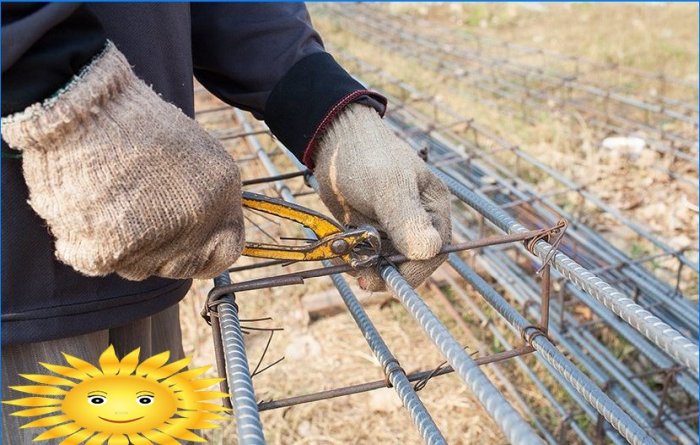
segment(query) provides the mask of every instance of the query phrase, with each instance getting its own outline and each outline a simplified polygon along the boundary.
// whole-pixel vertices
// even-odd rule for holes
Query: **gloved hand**
[[[101,276],[116,272],[127,279],[140,280],[153,276],[174,278],[211,277],[224,270],[239,257],[244,241],[240,175],[236,163],[219,143],[196,123],[177,108],[161,99],[151,88],[135,76],[123,54],[110,42],[82,73],[56,95],[21,112],[2,119],[2,137],[10,146],[23,152],[23,170],[30,196],[30,205],[44,219],[53,235],[58,259],[86,275]]]
[[[387,233],[391,243],[383,253],[387,255],[399,252],[413,260],[400,265],[398,269],[411,285],[418,286],[446,259],[446,255],[436,255],[443,246],[451,243],[450,196],[447,187],[432,173],[414,151],[392,133],[374,109],[358,104],[351,104],[336,117],[322,137],[313,158],[315,165],[314,173],[319,183],[321,199],[337,219],[345,225],[358,226],[368,223]],[[376,291],[385,289],[384,283],[375,270],[367,269],[358,273],[361,288]],[[383,248],[388,243],[382,239]]]

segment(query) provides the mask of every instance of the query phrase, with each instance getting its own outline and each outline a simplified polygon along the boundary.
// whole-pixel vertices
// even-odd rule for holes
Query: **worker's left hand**
[[[446,255],[437,255],[441,248],[451,242],[450,197],[448,189],[428,168],[415,151],[393,134],[374,109],[360,104],[351,104],[333,121],[321,139],[314,155],[316,177],[319,183],[321,199],[337,219],[346,226],[371,225],[387,234],[391,243],[382,240],[383,254],[401,253],[411,260],[398,266],[400,272],[414,288],[425,280],[446,259]],[[376,291],[385,289],[385,284],[374,269],[359,271],[359,284],[364,289]]]

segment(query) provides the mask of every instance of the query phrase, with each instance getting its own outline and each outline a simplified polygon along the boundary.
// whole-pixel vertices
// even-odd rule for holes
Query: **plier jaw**
[[[347,263],[355,269],[372,266],[377,263],[381,249],[381,240],[379,232],[373,226],[365,225],[345,233],[350,235],[356,241],[350,250],[349,258],[344,258]]]
[[[348,230],[330,218],[313,210],[285,201],[244,191],[242,203],[244,207],[293,221],[303,225],[314,232],[318,240],[307,245],[299,246],[250,242],[246,242],[242,254],[246,256],[293,261],[315,261],[341,258],[354,268],[365,267],[371,265],[376,262],[379,256],[381,246],[379,232],[372,226],[363,226]]]

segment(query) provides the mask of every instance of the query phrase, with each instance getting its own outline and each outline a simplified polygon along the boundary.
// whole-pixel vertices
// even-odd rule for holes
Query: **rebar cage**
[[[216,360],[227,376],[240,444],[266,443],[258,412],[392,386],[426,444],[445,444],[445,439],[417,394],[431,378],[455,372],[512,444],[567,443],[573,438],[581,443],[691,444],[697,442],[698,348],[693,339],[698,336],[697,304],[683,295],[682,281],[697,276],[697,265],[684,249],[672,249],[665,241],[591,191],[589,187],[561,173],[480,123],[409,84],[336,47],[332,50],[365,83],[389,97],[392,106],[384,119],[394,132],[425,157],[433,172],[447,184],[453,196],[453,224],[456,247],[430,284],[459,325],[465,309],[475,316],[505,350],[473,358],[388,260],[378,268],[389,289],[446,359],[431,369],[406,374],[341,273],[349,268],[332,264],[281,275],[278,263],[262,262],[234,268],[216,279],[205,310],[221,352]],[[697,174],[685,164],[697,162],[697,107],[670,96],[671,91],[696,87],[679,80],[620,67],[602,67],[584,59],[472,36],[465,37],[472,44],[461,46],[430,37],[403,33],[407,18],[388,14],[374,5],[372,19],[360,13],[361,7],[323,5],[338,24],[353,23],[351,30],[376,45],[414,59],[455,81],[489,93],[483,100],[527,123],[535,111],[584,113],[586,120],[604,133],[611,128],[644,128],[650,132],[649,146],[669,161],[657,166],[672,179],[697,187]],[[274,286],[301,285],[306,279],[328,275],[382,368],[386,379],[319,392],[260,402],[255,397],[248,363],[236,298],[246,298],[246,291]],[[262,125],[235,109],[229,131],[216,134],[222,139],[239,138],[250,149],[250,155],[238,158],[240,163],[258,162],[268,174],[245,185],[271,184],[279,197],[291,202],[317,188],[315,180]],[[567,193],[594,207],[657,248],[658,252],[634,260],[590,226],[579,211],[562,208],[556,198]],[[526,404],[495,364],[493,372],[510,397],[505,397],[482,371],[479,366],[511,359],[561,418],[554,429]],[[624,75],[656,80],[670,94],[649,98],[588,83],[586,73],[621,70]],[[634,359],[646,365],[644,372],[613,353],[600,336],[603,328],[634,347]],[[573,73],[534,69],[517,58],[534,56],[574,66]],[[646,267],[658,257],[676,260],[675,280],[663,279]],[[523,357],[530,353],[567,395],[566,401],[551,392],[541,375]],[[524,178],[527,168],[548,176],[558,185],[542,192]],[[513,345],[507,332],[482,309],[485,302],[522,341]],[[261,280],[230,282],[243,268],[265,271]],[[675,120],[695,134],[659,130],[661,120]],[[310,189],[293,192],[287,181],[303,174]],[[281,174],[274,160],[288,157],[297,169]],[[590,321],[580,321],[571,309],[586,306],[593,315]],[[198,110],[198,115],[231,112],[229,107],[217,106]],[[650,375],[661,376],[661,388],[648,384]],[[376,32],[376,17],[381,17],[383,32]],[[587,427],[576,420],[582,416],[595,426]],[[564,227],[559,218],[570,221],[564,237]],[[474,98],[455,89],[466,101]],[[494,55],[495,51],[507,51],[510,56]]]

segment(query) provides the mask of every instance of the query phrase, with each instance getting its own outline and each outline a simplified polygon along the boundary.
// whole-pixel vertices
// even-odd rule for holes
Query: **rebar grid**
[[[482,57],[468,57],[469,64],[477,64],[475,69],[465,65],[463,59],[450,52],[455,50],[451,46],[447,54],[438,44],[407,33],[401,26],[393,25],[390,20],[379,23],[344,9],[333,12],[333,20],[344,22],[348,30],[364,41],[417,61],[421,67],[435,72],[444,80],[451,79],[450,85],[465,84],[495,99],[485,99],[482,94],[470,95],[461,88],[448,88],[451,95],[466,97],[472,103],[477,102],[501,110],[505,110],[514,117],[533,123],[531,110],[546,114],[555,120],[570,119],[572,112],[583,117],[588,127],[597,128],[600,139],[611,134],[626,135],[637,132],[642,132],[648,147],[657,151],[671,164],[668,168],[652,164],[648,169],[661,171],[697,189],[697,175],[688,176],[685,171],[697,172],[697,118],[687,117],[686,121],[695,119],[695,123],[682,122],[684,126],[692,125],[688,136],[677,134],[667,129],[669,117],[657,122],[640,122],[629,119],[630,110],[615,110],[606,104],[616,93],[595,87],[582,87],[581,91],[593,94],[604,104],[586,102],[585,98],[572,97],[570,76],[556,77],[525,67],[512,68],[514,62],[509,59],[486,59]],[[533,77],[538,77],[543,86],[533,85]],[[578,138],[578,132],[572,132],[570,138]],[[652,112],[643,106],[645,116]],[[626,103],[627,108],[634,107],[635,103]],[[387,26],[392,32],[386,33]],[[507,80],[514,76],[516,80]],[[567,123],[575,124],[576,120]]]
[[[652,417],[660,403],[659,397],[638,379],[628,377],[636,374],[609,352],[605,346],[571,315],[561,311],[563,306],[555,299],[552,306],[553,321],[549,329],[553,340],[577,363],[585,370],[595,377],[596,382],[601,385],[612,380],[616,385],[610,388],[610,395],[624,407],[634,408],[638,403],[648,413],[647,418]],[[532,301],[531,296],[532,290],[524,281],[529,278],[518,273],[511,259],[502,252],[488,251],[484,250],[476,259],[479,266],[484,268],[511,295],[517,295],[516,299],[521,305]],[[689,444],[696,442],[694,429],[681,422],[678,426],[674,422],[682,420],[674,412],[664,425],[677,441]],[[671,439],[665,439],[660,433],[658,440],[665,443],[672,443]],[[527,312],[533,315],[537,312],[536,306],[532,305]]]
[[[648,345],[644,348],[640,346],[640,349],[645,349],[647,354],[656,358],[657,364],[662,365],[661,361],[668,362],[666,358],[657,354],[653,349],[649,350]],[[689,388],[689,392],[692,396],[696,397],[697,389],[697,383],[689,379],[690,380],[686,380],[687,385],[684,387]],[[696,311],[692,309],[686,312],[692,317],[692,314],[696,313]],[[630,328],[626,325],[622,325],[622,327],[618,326],[618,330],[624,327]],[[604,308],[602,313],[609,314],[609,312],[606,312]],[[627,334],[629,337],[629,329],[625,329],[628,331]],[[582,294],[588,297],[592,301],[587,294]],[[417,144],[416,147],[417,149],[419,144]],[[633,335],[636,332],[632,331]],[[593,304],[591,307],[595,307]],[[620,320],[614,320],[619,321]]]
[[[698,98],[698,88],[697,83],[656,72],[651,72],[613,63],[604,64],[587,58],[512,42],[497,38],[482,35],[474,31],[467,31],[463,30],[459,33],[455,33],[450,29],[445,29],[443,24],[436,23],[427,18],[411,16],[410,23],[406,21],[407,17],[402,14],[384,10],[379,11],[416,29],[432,33],[447,45],[451,43],[469,47],[475,46],[475,50],[496,53],[502,50],[507,57],[526,57],[534,55],[540,57],[539,65],[548,67],[560,63],[556,69],[565,74],[587,77],[587,75],[603,72],[607,78],[612,77],[619,84],[618,76],[623,73],[633,78],[647,80],[658,84],[658,90],[662,92],[675,88],[679,90],[676,98],[671,98],[658,93],[651,95],[647,99],[661,103],[670,103],[682,106],[692,112],[697,112],[697,108],[693,102],[682,102]],[[639,88],[634,88],[629,85],[622,85],[623,89],[631,93],[639,93]],[[613,84],[618,91],[621,86]],[[566,69],[561,66],[574,65]],[[603,86],[610,87],[610,82]]]
[[[449,112],[454,122],[468,122],[470,140],[447,130],[438,133],[433,130],[440,125],[432,123],[428,117],[414,110],[408,113],[404,104],[410,103],[412,97],[420,97],[419,93],[404,83],[381,72],[382,79],[405,92],[409,97],[404,99],[387,94],[398,107],[390,111],[390,118],[397,115],[397,130],[405,137],[414,140],[417,145],[429,145],[436,153],[435,165],[452,172],[460,160],[465,162],[467,167],[475,171],[463,178],[472,177],[469,181],[482,189],[495,184],[479,184],[479,178],[494,179],[499,187],[484,192],[490,194],[497,192],[502,195],[505,189],[510,196],[496,196],[502,208],[514,207],[519,217],[536,225],[553,213],[562,215],[575,222],[574,230],[587,232],[583,240],[576,238],[576,242],[595,243],[589,249],[588,257],[601,257],[598,261],[585,265],[596,270],[602,265],[617,264],[611,272],[620,272],[624,275],[642,275],[641,279],[634,278],[634,284],[650,294],[665,294],[673,298],[678,292],[680,273],[685,266],[697,270],[696,264],[692,262],[680,251],[673,249],[651,234],[637,223],[623,217],[621,222],[644,239],[659,247],[662,253],[657,255],[675,258],[678,262],[675,287],[667,290],[648,272],[639,270],[645,261],[634,261],[604,240],[601,236],[579,221],[580,215],[567,213],[551,197],[564,192],[577,193],[582,199],[591,200],[597,205],[601,203],[599,199],[585,190],[586,186],[574,182],[535,159],[516,146],[509,143],[475,122],[453,112],[434,98],[430,101],[443,112]],[[521,159],[550,177],[565,185],[564,190],[550,193],[537,191],[532,185],[518,177],[518,163]],[[497,152],[512,154],[515,158],[515,173],[491,156]],[[677,311],[677,316],[686,317],[686,325],[695,331],[690,335],[697,333],[697,321],[692,315],[692,307],[686,306],[683,310]],[[603,203],[602,210],[617,218],[620,212]],[[374,68],[363,62],[360,71],[374,72]],[[484,140],[496,145],[496,149],[481,146]],[[461,149],[445,148],[441,145],[450,145],[453,140]],[[530,209],[538,211],[534,216],[526,214]],[[647,263],[658,256],[651,255],[646,258]],[[460,155],[465,149],[468,154]]]
[[[447,341],[450,347],[444,351],[448,358],[456,367],[457,371],[473,390],[478,389],[477,394],[478,398],[491,414],[513,443],[541,443],[540,439],[532,432],[530,428],[510,406],[496,389],[481,372],[476,365],[445,329],[441,334],[441,344]],[[237,290],[252,289],[246,282],[238,285],[220,287],[209,294],[211,298],[216,298],[223,293]],[[275,178],[281,177],[262,150],[257,150],[270,174]],[[289,189],[282,184],[276,187],[284,199],[293,200]],[[291,284],[299,282],[292,278],[288,280],[279,280],[276,284]],[[271,279],[264,279],[262,283],[255,284],[254,288],[260,285],[269,285]],[[242,118],[242,114],[237,111],[237,117]],[[456,352],[455,347],[459,348],[460,353]],[[425,312],[421,312],[422,316],[427,316]],[[316,180],[309,178],[310,183]],[[337,270],[337,266],[329,269]],[[503,357],[511,357],[512,353]],[[528,352],[528,349],[518,353]],[[338,287],[342,291],[348,290]],[[436,327],[433,322],[432,329]],[[439,322],[436,318],[434,322]]]
[[[436,27],[424,28],[416,25],[416,21],[421,22],[420,18],[389,14],[380,8],[371,6],[340,7],[324,5],[332,10],[334,19],[351,18],[353,25],[350,29],[354,32],[363,32],[363,39],[375,39],[410,57],[433,64],[444,76],[483,83],[487,79],[523,93],[530,99],[538,98],[549,100],[555,99],[561,101],[560,105],[576,107],[587,99],[596,99],[603,102],[604,113],[600,114],[596,108],[584,107],[579,110],[597,114],[633,128],[652,132],[688,150],[694,149],[696,156],[697,110],[690,102],[681,107],[682,113],[673,109],[673,105],[653,103],[659,97],[641,98],[619,93],[615,88],[603,87],[583,82],[581,73],[564,73],[542,68],[542,64],[524,64],[511,54],[506,57],[495,56],[493,52],[479,48],[471,49],[463,41],[456,45],[442,42],[452,33],[438,29],[441,39],[426,37],[424,29],[435,31]],[[690,125],[691,138],[687,138],[671,131],[659,130],[671,120]],[[636,121],[627,117],[634,111],[640,111],[645,122]],[[366,9],[372,9],[371,17],[375,20],[370,20]],[[406,29],[414,29],[418,32],[407,33]],[[470,70],[472,64],[476,65],[477,71]],[[516,83],[501,79],[516,79]],[[496,72],[500,78],[492,77]],[[572,97],[573,92],[581,94]],[[697,88],[693,90],[697,98]],[[377,32],[380,26],[383,32]]]
[[[535,444],[543,442],[505,399],[501,393],[491,382],[464,350],[460,344],[449,332],[438,318],[432,312],[415,291],[403,278],[393,266],[387,264],[381,268],[381,275],[390,290],[401,302],[438,348],[463,381],[475,395],[492,418],[499,426],[511,444]]]
[[[675,314],[689,318],[691,323],[695,323],[695,326],[691,325],[695,332],[697,332],[696,321],[692,315],[697,312],[692,307],[686,307],[685,309],[675,310]],[[684,379],[683,385],[689,392],[692,396],[697,397],[696,394],[697,385],[692,377]],[[643,348],[642,351],[655,357],[655,362],[660,366],[664,366],[668,364],[668,360],[664,358],[659,358],[657,354],[649,351],[649,348]],[[678,341],[681,343],[685,343],[683,338],[677,338],[676,336],[676,340],[672,339],[661,339],[663,342],[667,340],[671,342]],[[420,148],[424,144],[426,137],[415,144],[416,148]],[[685,344],[681,344],[679,348],[675,349],[683,351],[687,343]],[[646,324],[652,324],[657,323],[657,320],[651,319],[646,319],[652,322]],[[688,360],[692,367],[693,360],[692,354]],[[627,332],[620,332],[624,334],[626,333],[628,337],[630,333],[628,329]],[[661,332],[663,329],[657,329],[653,332]],[[610,305],[610,300],[602,300]],[[654,293],[650,293],[650,296],[654,296],[659,297]],[[470,163],[473,164],[478,161],[470,160]],[[656,309],[659,306],[652,306],[652,310]],[[602,289],[595,289],[594,291],[602,291]],[[635,320],[639,320],[640,317],[634,317]],[[635,343],[639,344],[639,340],[635,340]],[[591,305],[592,308],[595,308],[595,305]],[[596,312],[601,312],[599,308]],[[649,330],[644,333],[649,334]],[[404,130],[403,135],[407,134]],[[608,289],[604,292],[610,292]],[[591,290],[590,286],[587,290]],[[672,299],[669,303],[673,303]],[[668,346],[668,342],[666,342],[666,346]],[[667,299],[666,301],[668,304],[669,302]],[[664,293],[667,295],[670,293]],[[589,304],[591,301],[589,298]],[[604,307],[602,311],[605,311]],[[584,269],[580,269],[581,271]],[[600,293],[597,295],[601,295]],[[497,209],[493,210],[496,211]]]
[[[569,362],[548,342],[542,347],[552,355],[548,363],[566,376],[567,382],[600,412],[602,417],[613,422],[613,426],[621,432],[632,443],[654,443],[648,433],[643,430],[622,410]],[[391,278],[398,285],[391,287],[392,282],[386,281],[393,291],[425,328],[426,332],[437,331],[439,332],[430,336],[441,349],[445,349],[445,353],[449,358],[448,351],[457,352],[449,347],[449,339],[440,338],[440,334],[444,333],[436,323],[441,323],[429,312],[424,311],[428,309],[420,299],[413,299],[410,287],[391,266],[387,266],[382,269],[382,275],[385,280]],[[528,343],[532,344],[535,339],[541,336],[543,332],[528,325],[519,324],[518,328],[524,337],[530,336]],[[505,304],[510,314],[516,314],[521,320],[525,320],[501,298],[501,304]],[[548,311],[542,311],[544,321],[548,318]],[[309,182],[313,186],[317,186],[312,178]],[[527,333],[534,328],[534,333]],[[494,299],[488,302],[493,305]],[[447,341],[447,345],[439,341]],[[541,305],[545,304],[544,298]],[[549,304],[547,300],[547,308]]]
[[[656,444],[655,440],[645,431],[584,374],[569,361],[564,356],[552,343],[546,336],[536,332],[530,343],[550,365],[554,366],[565,379],[599,412],[632,444]],[[514,327],[527,335],[530,324],[525,318],[512,308],[510,304],[473,271],[467,267],[465,263],[454,254],[450,254],[448,261],[452,267],[484,297],[494,309]]]
[[[426,102],[433,105],[436,113],[449,118],[448,124],[442,124],[443,127],[456,127],[461,124],[469,130],[495,144],[498,148],[485,153],[470,154],[468,160],[483,159],[488,155],[492,156],[496,151],[511,154],[518,160],[535,169],[550,178],[556,179],[563,187],[561,191],[553,192],[551,196],[568,192],[576,193],[584,200],[611,216],[667,254],[675,257],[686,266],[697,271],[697,263],[678,253],[678,249],[671,248],[637,221],[625,215],[618,209],[611,205],[606,203],[598,196],[588,190],[592,184],[580,184],[550,167],[545,163],[531,155],[516,145],[509,143],[473,119],[457,113],[439,99],[429,98]],[[355,71],[362,77],[361,73],[366,72],[380,77],[382,81],[390,85],[401,89],[403,93],[408,95],[410,99],[393,97],[399,101],[423,98],[423,94],[401,81],[381,72],[377,72],[376,68],[353,57],[347,57],[347,54],[341,51],[342,58],[357,63],[361,69]],[[429,121],[421,127],[411,129],[415,133],[434,134],[436,128],[440,128],[441,124]],[[530,203],[534,200],[541,200],[539,196],[524,200],[520,204]],[[400,108],[395,114],[404,114],[405,108]],[[473,148],[473,144],[467,144],[466,149]],[[697,159],[693,159],[693,165],[697,164]],[[516,162],[516,174],[519,167]],[[421,135],[412,134],[414,138]],[[420,114],[413,110],[412,114]]]
[[[504,432],[509,436],[511,441],[515,443],[541,443],[541,439],[533,433],[528,424],[524,422],[503,397],[488,381],[468,355],[459,347],[463,355],[456,360],[457,370],[475,389],[479,388],[478,397],[485,404],[488,411],[497,417],[496,421],[504,428]],[[258,153],[262,162],[273,176],[273,181],[287,175],[280,176],[262,149],[258,147]],[[229,292],[235,288],[224,284],[217,287],[218,292],[213,292],[209,295],[216,300],[209,300],[209,306],[215,306],[218,302],[217,298],[221,297],[223,292]],[[518,348],[511,353],[494,355],[492,360],[500,360],[531,351],[527,348]],[[293,199],[288,188],[281,181],[277,181],[277,190],[288,199]],[[423,436],[431,444],[434,440],[433,436]],[[243,286],[235,289],[240,290],[255,287],[246,287],[244,282]],[[466,374],[465,362],[469,365],[469,374]],[[251,133],[250,129],[244,125],[245,133]],[[299,281],[291,280],[284,284],[291,284]],[[406,403],[409,410],[416,407]],[[420,422],[416,422],[420,432],[425,432],[420,429]],[[489,357],[485,357],[483,363],[488,362]],[[438,434],[438,442],[444,440]],[[387,375],[391,381],[391,372]],[[453,338],[454,345],[459,345]],[[444,335],[450,335],[445,330]],[[242,115],[238,111],[239,119]]]
[[[596,407],[602,411],[605,415],[612,416],[611,418],[615,418],[619,420],[617,426],[622,429],[626,432],[628,438],[632,438],[635,443],[641,443],[639,433],[641,431],[638,427],[635,433],[634,431],[634,427],[631,426],[632,430],[626,428],[630,425],[629,418],[622,416],[626,420],[621,421],[615,416],[623,411],[619,410],[613,410],[614,414],[610,414],[611,411],[604,410],[609,406],[608,403],[601,402],[596,399],[592,399],[600,404]],[[591,386],[583,384],[577,387],[576,389],[585,393],[589,396],[589,401],[591,396],[585,391]],[[634,425],[634,421],[630,424]],[[640,437],[646,437],[645,435]]]
[[[697,391],[697,384],[691,379],[686,380],[686,383],[690,384],[685,386],[689,389],[689,393],[694,396],[696,396],[695,395]],[[630,327],[628,326],[623,324],[622,326],[628,328]],[[668,360],[664,358],[662,359],[658,359],[661,360],[667,361]],[[583,294],[584,295],[590,299],[589,295]],[[603,313],[608,314],[610,313],[604,311]],[[629,334],[630,329],[627,329],[627,330]],[[578,291],[579,290],[574,288],[574,290]],[[658,354],[654,354],[652,355],[656,355]],[[649,353],[648,350],[647,353]],[[692,389],[695,388],[695,390]]]
[[[522,196],[521,202],[540,202],[548,207],[543,209],[535,204],[532,207],[538,208],[538,213],[547,212],[554,210],[575,221],[577,218],[573,215],[569,215],[549,200],[543,197],[535,191],[530,188],[529,195],[523,195],[521,188],[521,180],[518,184],[518,188],[513,187],[512,182],[519,180],[511,175],[501,180],[497,180],[500,186],[514,194]],[[601,247],[608,251],[607,255],[612,255],[618,265],[609,269],[615,269],[614,272],[622,271],[623,274],[633,273],[633,275],[641,275],[637,267],[641,261],[633,261],[604,241],[598,240],[597,245],[591,249],[592,253],[597,253]],[[429,129],[417,138],[415,130],[411,129],[401,128],[397,130],[405,137],[413,139],[417,145],[428,143],[433,148],[440,149],[440,144],[435,141],[443,142],[444,138],[438,138],[439,135]],[[652,278],[649,273],[642,273],[642,279],[633,284],[640,285],[652,295],[657,294],[667,294],[673,299],[665,304],[674,304],[673,297],[677,294],[678,280],[676,283],[676,288],[664,291],[663,287],[659,287],[659,283],[648,282],[648,278]],[[501,171],[489,171],[488,166],[485,169],[481,161],[488,162],[486,159],[489,153],[485,152],[475,156],[471,152],[466,158],[467,164],[476,164],[483,171],[482,176],[486,176],[490,178],[499,178],[499,173],[503,173],[504,168],[490,161],[491,165],[495,165]],[[697,331],[697,320],[691,315],[694,311],[694,307],[685,305],[686,302],[681,302],[685,307],[681,306],[682,310],[676,310],[676,316],[685,317],[686,329],[690,329],[690,335],[694,335]],[[688,261],[682,255],[667,246],[661,241],[652,236],[646,234],[648,239],[666,249],[665,255],[671,256],[678,259],[679,263],[679,271]],[[489,132],[483,131],[475,122],[470,122],[470,129],[473,130],[486,137],[493,137],[498,143],[500,138],[495,137]],[[509,152],[513,152],[517,155],[522,156],[523,154],[519,152],[518,147],[510,146],[506,143],[501,143],[504,149]],[[594,232],[577,222],[574,228],[577,230],[586,230],[588,238],[595,236]],[[581,192],[582,187],[564,179],[563,182],[569,182],[569,187],[567,191]],[[587,267],[596,269],[601,267],[599,265],[589,263]],[[469,142],[462,139],[458,141],[463,145],[469,147]],[[403,114],[404,109],[399,106],[401,109],[397,114],[401,114],[400,118],[404,119],[406,118]],[[545,172],[554,176],[559,176],[548,168]],[[436,160],[436,165],[443,167],[441,160]],[[651,258],[656,258],[656,256],[648,256],[647,261]],[[694,263],[688,263],[691,267],[695,268]],[[454,155],[459,152],[455,150],[451,152]],[[444,170],[451,170],[448,165]],[[452,160],[451,164],[455,164],[453,157]],[[606,258],[605,262],[611,261]],[[401,121],[397,125],[402,125]],[[538,223],[537,219],[533,223]],[[651,305],[655,304],[652,300]],[[618,212],[614,212],[614,216]]]
[[[591,381],[569,363],[571,369],[560,363],[556,366],[558,350],[545,350],[549,354],[535,354],[580,408],[591,419],[608,419],[632,443],[651,443],[650,432],[659,443],[695,443],[697,435],[689,423],[698,417],[665,407],[677,372],[683,369],[675,366],[671,360],[638,332],[640,326],[631,326],[617,317],[590,295],[597,288],[586,288],[556,272],[553,277],[560,287],[552,302],[552,335],[563,350],[591,376]],[[481,228],[476,232],[466,226],[470,221],[458,213],[454,226],[457,233],[475,239],[481,238],[485,227],[498,227],[508,232],[511,227],[500,219],[501,209],[527,208],[517,216],[529,215],[528,224],[537,227],[548,221],[543,212],[556,213],[556,207],[550,205],[545,196],[555,196],[557,191],[523,193],[518,187],[507,187],[508,181],[497,179],[496,184],[479,184],[473,188],[475,174],[460,161],[464,159],[448,142],[455,139],[451,128],[468,121],[456,119],[449,123],[430,123],[426,131],[416,126],[413,116],[420,113],[411,107],[411,102],[425,101],[432,103],[433,99],[412,95],[400,101],[392,101],[395,110],[388,119],[396,131],[417,149],[431,146],[430,159],[444,180],[448,178],[465,190],[472,192],[474,202],[490,204],[491,214],[481,212]],[[575,247],[581,246],[592,251],[602,249],[608,257],[584,256],[586,269],[617,278],[616,285],[639,289],[632,299],[646,302],[648,309],[667,316],[679,315],[674,324],[697,330],[697,320],[691,320],[693,312],[681,304],[664,309],[655,298],[664,287],[639,264],[659,256],[651,255],[646,259],[631,260],[614,249],[592,230],[574,221],[570,235],[576,239]],[[509,246],[484,247],[474,258],[502,287],[522,305],[524,315],[538,315],[540,310],[532,279],[512,257],[520,258],[523,248],[515,249]],[[595,333],[600,326],[612,326],[654,363],[667,378],[661,395],[643,383],[641,374],[633,372],[610,352]],[[575,413],[560,404],[553,395],[543,391],[544,396],[562,417],[561,426],[550,434],[546,429],[541,433],[549,443],[561,443],[569,427],[583,443],[597,442],[599,438],[591,436],[574,421]],[[280,149],[268,154],[258,145],[259,152],[249,159],[259,159],[277,180],[275,184],[284,199],[293,199],[294,195],[278,175],[268,155],[280,155]],[[569,296],[591,307],[599,318],[595,323],[580,323],[567,310]],[[333,281],[369,343],[376,336],[364,325],[362,314],[350,308],[360,303],[343,295],[341,276],[333,274]],[[482,175],[505,170],[486,163],[488,152],[468,157],[466,165],[484,167]],[[678,384],[692,396],[697,397],[697,380],[686,372],[678,375]],[[488,202],[499,186],[507,189],[519,202]],[[514,358],[521,370],[539,387],[546,390],[545,386],[522,359]],[[621,437],[603,421],[597,434],[605,434],[613,443],[621,443]],[[267,130],[255,131],[250,126],[238,134],[252,140],[267,134]],[[409,382],[422,377],[408,376],[394,368],[393,375],[405,377],[404,386],[420,401]],[[379,359],[383,352],[391,352],[369,344],[385,370],[393,361]],[[431,444],[416,420],[424,408],[420,405],[422,409],[410,414],[426,442]],[[580,253],[574,249],[570,252],[565,242],[561,249],[570,256]],[[546,244],[538,253],[542,259],[548,252]],[[657,255],[678,256],[678,252],[665,252]],[[500,331],[492,324],[488,326],[494,335]],[[244,116],[238,111],[239,122],[245,122]],[[397,387],[397,391],[407,407],[407,402]],[[538,429],[542,430],[536,419],[532,419]],[[453,369],[442,369],[438,375]],[[514,151],[506,144],[505,151]],[[501,334],[500,343],[507,342]],[[377,387],[375,382],[365,388]]]

